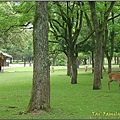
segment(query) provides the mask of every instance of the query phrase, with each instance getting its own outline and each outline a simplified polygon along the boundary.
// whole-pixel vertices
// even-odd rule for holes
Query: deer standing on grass
[[[109,72],[108,78],[109,76],[108,87],[108,93],[110,90],[110,83],[113,81],[118,81],[119,87],[119,93],[120,91],[120,73],[111,72],[110,74]]]

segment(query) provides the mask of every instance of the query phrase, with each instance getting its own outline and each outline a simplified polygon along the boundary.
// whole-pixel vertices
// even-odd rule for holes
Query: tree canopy
[[[91,52],[91,56],[95,57],[95,51],[97,47],[95,47],[95,44],[97,45],[101,44],[101,50],[102,55],[107,54],[104,55],[110,55],[110,48],[111,50],[110,42],[111,36],[110,36],[113,29],[114,29],[114,44],[115,52],[119,52],[119,46],[118,48],[119,38],[119,19],[120,21],[119,15],[120,17],[119,10],[119,2],[112,2],[108,1],[100,2],[91,2],[91,8],[90,6],[90,2],[84,1],[63,1],[65,2],[57,1],[50,1],[48,5],[49,23],[49,34],[48,38],[49,42],[49,47],[50,51],[49,53],[51,58],[54,63],[55,59],[59,54],[63,52],[66,56],[68,65],[68,70],[67,74],[70,75],[72,74],[71,81],[71,83],[76,84],[77,82],[77,66],[76,62],[78,57],[78,54],[81,53]],[[19,57],[24,58],[22,57],[30,58],[34,56],[33,54],[32,41],[33,27],[35,6],[35,2],[16,2],[10,1],[12,2],[0,2],[0,40],[1,46],[0,44],[0,49],[13,55],[15,59],[18,55]],[[98,30],[98,26],[102,33],[103,34],[99,35],[101,38],[101,43],[100,43],[96,44],[96,40],[95,30]],[[97,22],[93,22],[93,19],[91,15],[93,8],[93,3],[95,3],[95,7]],[[92,61],[93,65],[94,68],[94,61]],[[94,24],[95,25],[98,24],[95,28]],[[102,57],[100,58],[104,58],[104,56],[100,56]],[[102,65],[104,63],[101,63],[101,67]],[[113,21],[114,19],[114,23],[113,25]]]

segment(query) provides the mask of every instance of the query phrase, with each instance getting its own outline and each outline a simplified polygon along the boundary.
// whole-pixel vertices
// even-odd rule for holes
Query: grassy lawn
[[[53,119],[62,119],[66,118],[71,119],[85,119],[102,118],[111,119],[115,118],[116,119],[120,119],[120,94],[118,91],[118,86],[117,82],[115,82],[111,83],[111,90],[108,94],[108,84],[107,86],[108,81],[107,72],[103,72],[104,76],[104,79],[102,79],[102,89],[100,90],[92,90],[93,79],[93,75],[91,72],[91,68],[89,68],[87,72],[84,72],[84,66],[80,67],[78,71],[78,84],[72,85],[70,83],[70,77],[66,76],[66,67],[64,66],[59,66],[55,67],[55,72],[51,72],[51,107],[48,113],[45,113],[41,115],[34,115],[30,114],[24,115],[18,115],[17,113],[25,110],[28,104],[30,97],[31,88],[32,82],[32,67],[10,68],[4,68],[4,72],[0,74],[0,119]]]

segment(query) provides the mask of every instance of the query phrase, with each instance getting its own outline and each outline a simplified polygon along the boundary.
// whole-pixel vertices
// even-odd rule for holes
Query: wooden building
[[[0,73],[2,70],[2,66],[6,66],[6,60],[12,58],[12,56],[8,54],[1,51],[0,52]]]

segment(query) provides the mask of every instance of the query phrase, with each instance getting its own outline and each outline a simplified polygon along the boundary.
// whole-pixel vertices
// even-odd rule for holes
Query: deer
[[[119,87],[119,93],[120,91],[120,73],[112,72],[108,74],[109,79],[108,84],[108,93],[110,90],[110,83],[114,81],[118,81]]]

